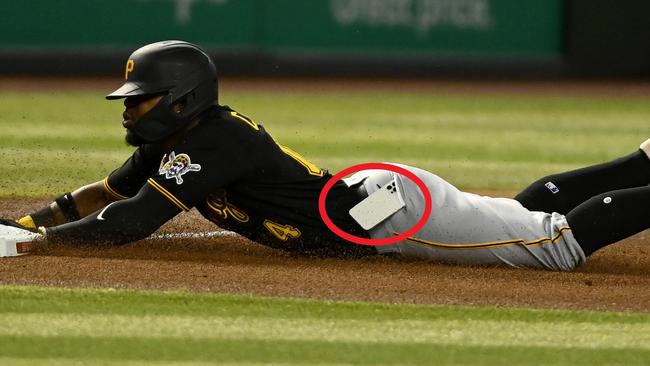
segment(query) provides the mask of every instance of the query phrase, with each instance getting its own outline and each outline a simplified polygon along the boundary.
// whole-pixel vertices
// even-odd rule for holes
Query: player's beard
[[[132,146],[137,147],[144,145],[146,141],[139,136],[131,130],[127,128],[126,130],[125,141],[128,145]]]

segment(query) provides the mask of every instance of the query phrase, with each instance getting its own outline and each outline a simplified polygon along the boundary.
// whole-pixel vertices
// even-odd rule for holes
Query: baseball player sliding
[[[336,182],[327,195],[325,207],[330,220],[343,231],[362,238],[387,238],[407,232],[422,219],[426,224],[414,235],[394,244],[382,246],[365,246],[352,243],[333,233],[324,222],[318,207],[319,194],[332,176],[289,148],[279,144],[255,121],[225,106],[218,105],[216,69],[210,57],[195,45],[180,41],[164,41],[147,45],[135,51],[126,63],[124,84],[106,99],[124,99],[123,125],[126,130],[126,141],[137,148],[128,160],[104,179],[62,195],[40,210],[0,226],[0,241],[24,245],[117,245],[143,239],[179,213],[196,207],[203,216],[222,228],[234,231],[256,242],[280,249],[318,255],[353,257],[388,253],[434,261],[463,264],[499,264],[555,270],[571,270],[584,263],[587,257],[599,249],[650,227],[650,140],[643,143],[640,149],[617,160],[543,178],[531,185],[513,199],[485,197],[460,191],[440,177],[417,168],[399,165],[415,175],[424,185],[431,198],[429,203],[420,187],[414,180],[388,170],[366,170]],[[423,220],[424,206],[430,204],[431,213]]]

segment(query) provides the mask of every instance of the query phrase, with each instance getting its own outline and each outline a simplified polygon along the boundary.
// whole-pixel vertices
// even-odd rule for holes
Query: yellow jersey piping
[[[110,194],[116,198],[121,200],[128,199],[129,197],[122,195],[118,193],[109,186],[108,181],[108,177],[106,177],[103,181],[103,185],[106,191]]]
[[[150,177],[147,181],[152,187],[159,191],[159,192],[182,210],[185,211],[189,211],[190,209],[185,205],[177,198],[163,187],[151,178]]]
[[[300,154],[285,146],[280,144],[276,144],[281,148],[282,152],[289,156],[301,165],[307,170],[310,175],[322,177],[324,176],[324,171],[320,168],[311,162],[300,155]]]
[[[551,238],[546,237],[527,242],[522,239],[517,239],[504,241],[469,244],[455,244],[437,243],[414,237],[407,238],[407,240],[427,247],[440,249],[461,250],[468,250],[485,249],[516,245],[521,245],[529,247],[540,245],[547,243],[555,243],[560,237],[561,239],[563,231],[571,231],[570,227],[567,226],[559,228],[559,234]]]
[[[251,127],[256,130],[259,131],[259,126],[253,121],[240,115],[239,113],[235,111],[230,111],[231,115],[239,119],[250,126]]]

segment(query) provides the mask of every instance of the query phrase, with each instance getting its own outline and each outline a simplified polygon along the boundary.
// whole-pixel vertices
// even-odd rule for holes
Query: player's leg
[[[621,189],[644,186],[650,183],[650,140],[641,145],[641,149],[627,156],[608,162],[545,177],[533,183],[515,197],[523,206],[532,211],[556,212],[565,214],[592,197],[602,193]]]
[[[569,212],[566,217],[574,236],[587,256],[599,249],[635,234],[646,229],[650,228],[650,186],[645,186],[607,192],[597,195],[589,199]]]

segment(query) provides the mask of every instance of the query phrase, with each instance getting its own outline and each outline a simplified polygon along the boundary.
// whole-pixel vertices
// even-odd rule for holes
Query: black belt
[[[369,255],[376,255],[377,251],[375,247],[355,244],[342,239],[337,246],[332,247],[336,256],[341,256],[345,257],[349,256],[354,257],[361,257]],[[368,193],[363,182],[363,181],[347,187],[346,191],[348,198],[345,206],[351,208],[363,200],[368,197]],[[341,213],[349,218],[349,225],[353,225],[355,227],[355,231],[350,231],[351,227],[341,229],[353,235],[370,238],[370,233],[364,229],[346,212],[345,213]]]
[[[357,183],[349,187],[349,190],[358,198],[358,202],[356,203],[360,202],[369,196],[369,195],[365,187],[365,185],[363,181],[358,183]]]
[[[355,197],[354,204],[352,207],[356,206],[357,204],[367,198],[369,195],[366,189],[363,181],[348,187],[348,191]],[[370,237],[370,232],[364,229],[350,216],[350,219],[357,228],[365,233],[367,237]]]

